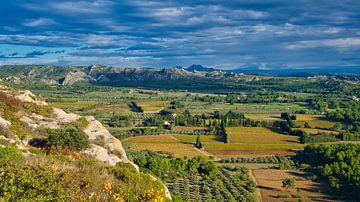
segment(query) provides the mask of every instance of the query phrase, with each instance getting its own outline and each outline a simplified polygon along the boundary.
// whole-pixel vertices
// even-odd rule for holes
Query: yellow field
[[[93,101],[80,101],[76,102],[66,102],[56,103],[52,103],[51,106],[64,109],[67,110],[77,110],[81,109],[95,106],[100,103]]]
[[[187,135],[177,134],[175,135],[171,135],[175,138],[184,143],[190,143],[194,144],[196,142],[197,136],[195,135]],[[200,136],[200,140],[203,144],[206,143],[219,143],[219,142],[214,135],[202,135]]]
[[[226,144],[222,142],[221,137],[217,137],[213,135],[201,135],[200,139],[204,147],[205,151],[217,157],[223,158],[236,157],[251,157],[275,155],[275,154],[284,155],[291,155],[295,154],[295,151],[303,149],[304,145],[299,143],[299,137],[282,134],[267,128],[261,127],[229,127],[227,130],[231,142]],[[136,150],[168,151],[172,153],[176,156],[182,156],[191,157],[200,155],[201,156],[205,156],[207,155],[194,148],[197,136],[195,135],[189,135],[179,134],[169,135],[164,135],[144,136],[129,138],[122,141],[125,146],[129,146]]]
[[[326,120],[319,119],[315,119],[315,120],[302,121],[298,121],[298,122],[300,126],[304,126],[305,122],[307,122],[310,126],[311,127],[328,128],[330,128],[335,125],[335,122],[330,121]]]
[[[253,120],[268,121],[274,121],[281,120],[280,114],[245,114],[245,117]]]
[[[128,103],[122,103],[124,104],[108,105],[100,107],[98,107],[92,111],[99,112],[108,112],[125,113],[131,113],[131,111],[129,107]]]
[[[174,131],[182,131],[186,130],[184,131],[189,130],[207,130],[207,127],[200,127],[186,126],[178,126],[174,128]]]
[[[230,127],[226,129],[229,136],[230,143],[225,144],[220,142],[205,142],[203,143],[205,150],[214,155],[218,157],[222,157],[226,158],[239,156],[246,157],[266,156],[278,154],[281,155],[293,155],[295,150],[303,149],[304,145],[299,143],[299,137],[287,135],[282,134],[267,128],[261,127]]]
[[[141,101],[137,102],[138,106],[142,106],[140,107],[145,111],[143,112],[150,113],[156,113],[163,109],[167,104],[168,103],[167,101],[155,100],[148,100],[146,101]]]
[[[317,129],[309,128],[302,128],[298,129],[301,130],[305,132],[310,134],[325,133],[338,134],[339,132],[328,130]]]
[[[299,138],[294,136],[286,135],[284,135],[273,130],[268,128],[260,127],[228,127],[230,128],[226,128],[226,130],[229,136],[230,142],[231,143],[255,144],[280,144],[299,143]]]
[[[312,181],[308,179],[311,175],[300,171],[275,170],[273,169],[256,169],[251,171],[251,172],[254,177],[257,184],[260,189],[261,197],[263,201],[272,201],[276,202],[281,201],[286,201],[293,202],[300,201],[298,197],[301,195],[303,201],[335,201],[330,196],[325,194],[328,187],[323,185],[327,183],[321,183]],[[287,190],[282,187],[282,180],[287,177],[293,177],[296,179],[296,183],[295,188]]]
[[[173,154],[178,157],[188,157],[203,156],[207,156],[200,152],[192,145],[194,144],[185,144],[176,138],[175,139],[172,135],[166,134],[162,135],[142,136],[129,138],[122,140],[122,142],[126,148],[130,147],[131,149],[140,150],[162,151],[169,152]]]

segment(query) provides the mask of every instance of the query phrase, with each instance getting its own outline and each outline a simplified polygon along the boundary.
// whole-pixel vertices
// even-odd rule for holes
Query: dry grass
[[[124,104],[108,105],[100,107],[98,107],[92,111],[99,112],[105,112],[122,113],[131,113],[131,109],[129,107],[128,103],[122,103]]]
[[[295,120],[300,121],[309,121],[318,120],[324,118],[324,116],[322,115],[314,115],[302,114],[298,114],[296,115],[297,119]]]
[[[205,156],[205,155],[194,148],[193,144],[185,144],[183,143],[179,140],[168,134],[162,134],[164,135],[144,136],[130,138],[123,140],[122,141],[125,147],[125,148],[130,147],[131,149],[140,150],[162,151],[169,152],[173,154],[178,157],[189,157],[189,158],[197,156]]]
[[[174,128],[174,131],[178,131],[191,130],[206,130],[209,128],[205,127],[201,127],[187,126],[178,126]]]
[[[163,134],[165,135],[154,135],[142,136],[127,138],[123,140],[121,140],[125,143],[149,143],[153,144],[160,143],[170,143],[174,144],[179,143],[179,141],[171,136],[172,135]]]
[[[193,143],[193,145],[196,141],[197,136],[195,135],[189,135],[177,134],[172,136],[182,142],[187,143]],[[201,135],[200,137],[200,141],[203,143],[219,143],[219,142],[214,135]]]
[[[314,119],[316,120],[303,121],[299,121],[297,122],[301,125],[299,126],[303,126],[305,123],[306,121],[311,127],[326,128],[330,128],[335,125],[335,122],[330,121],[326,120],[318,119]]]
[[[163,109],[168,103],[167,101],[153,100],[147,100],[145,101],[140,101],[136,103],[140,106],[141,106],[144,111],[144,112],[149,113],[156,113]]]
[[[77,110],[90,107],[94,107],[99,104],[98,102],[94,101],[78,101],[76,102],[66,102],[56,103],[52,103],[51,106],[64,109],[71,110]]]
[[[253,120],[268,121],[277,121],[282,120],[280,116],[280,114],[246,114],[245,117]]]
[[[295,136],[285,135],[277,132],[271,129],[263,127],[228,127],[230,128],[226,128],[231,143],[255,144],[280,144],[299,143],[299,138]]]
[[[309,128],[302,128],[298,129],[301,130],[307,133],[312,134],[323,133],[338,134],[339,132],[328,130],[317,129]]]
[[[327,188],[324,183],[315,182],[308,179],[310,175],[303,172],[297,171],[278,170],[270,169],[261,169],[259,170],[253,170],[252,172],[257,182],[258,187],[260,188],[261,195],[263,201],[300,201],[297,197],[301,196],[304,201],[334,201],[332,198],[324,194],[324,193]],[[282,187],[282,180],[287,177],[294,177],[296,180],[296,185],[295,189],[291,189],[287,190]]]
[[[205,150],[214,155],[218,157],[222,157],[226,158],[233,157],[254,157],[274,155],[276,154],[283,155],[293,155],[295,154],[294,150],[299,150],[303,149],[304,145],[299,143],[299,137],[281,134],[274,130],[262,127],[228,127],[227,130],[229,136],[230,142],[226,144],[218,141],[207,142],[202,140]]]

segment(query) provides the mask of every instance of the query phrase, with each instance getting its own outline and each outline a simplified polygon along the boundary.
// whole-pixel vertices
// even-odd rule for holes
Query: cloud
[[[360,65],[360,57],[355,50],[359,49],[360,25],[358,10],[360,1],[350,0],[346,3],[335,1],[312,1],[308,0],[298,1],[277,0],[273,1],[249,0],[238,1],[234,0],[189,1],[177,0],[166,1],[160,0],[125,0],[121,1],[109,0],[43,0],[33,1],[13,0],[2,4],[0,11],[2,18],[0,22],[0,48],[2,56],[1,61],[18,62],[52,61],[56,64],[87,64],[91,62],[122,66],[125,65],[164,66],[199,64],[215,67],[262,66],[266,68],[273,68],[290,65],[305,66],[327,64],[339,65],[356,64]]]
[[[343,48],[360,48],[360,38],[339,38],[335,39],[328,39],[314,40],[302,41],[296,42],[292,44],[286,46],[287,49],[298,49],[315,48],[324,47]]]
[[[47,26],[52,25],[57,23],[52,19],[46,18],[37,18],[39,19],[26,20],[28,21],[24,23],[24,25],[30,27]]]
[[[109,8],[113,3],[110,1],[101,0],[93,1],[55,1],[49,0],[51,1],[38,1],[42,3],[27,3],[23,4],[23,7],[30,10],[39,11],[45,11],[58,13],[63,14],[77,15],[82,14],[98,14],[105,13],[110,11]]]

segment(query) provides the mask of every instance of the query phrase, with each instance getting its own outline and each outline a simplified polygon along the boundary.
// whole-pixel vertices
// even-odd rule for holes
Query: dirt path
[[[200,153],[206,156],[212,157],[210,156],[212,156],[214,161],[217,161],[221,159],[208,152],[203,149],[199,149],[194,146],[193,147],[194,149]],[[180,142],[182,141],[180,140],[175,137],[171,135],[170,137]]]
[[[202,149],[199,149],[194,146],[195,150],[196,150],[201,153],[207,156],[212,157],[213,157],[213,160],[216,161],[220,160],[221,159],[208,152]]]
[[[255,189],[255,197],[256,201],[261,202],[263,202],[260,189],[257,187]],[[257,184],[258,184],[258,183],[254,174],[253,175],[253,170],[251,170],[253,169],[249,170],[249,175],[252,180]]]

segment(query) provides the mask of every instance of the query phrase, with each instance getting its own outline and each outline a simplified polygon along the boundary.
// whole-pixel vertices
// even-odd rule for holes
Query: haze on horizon
[[[114,1],[110,0],[84,1],[39,0],[35,1],[14,0],[12,1],[2,1],[0,8],[0,64],[43,64],[66,65],[87,65],[96,63],[105,65],[150,67],[187,66],[194,64],[201,64],[205,66],[228,69],[242,67],[276,68],[280,67],[295,68],[360,66],[360,1],[352,0],[321,0],[317,1],[307,0],[275,0],[271,1],[249,0],[240,1],[230,0],[225,1],[213,0],[206,1],[156,0],[151,1],[137,0]]]

